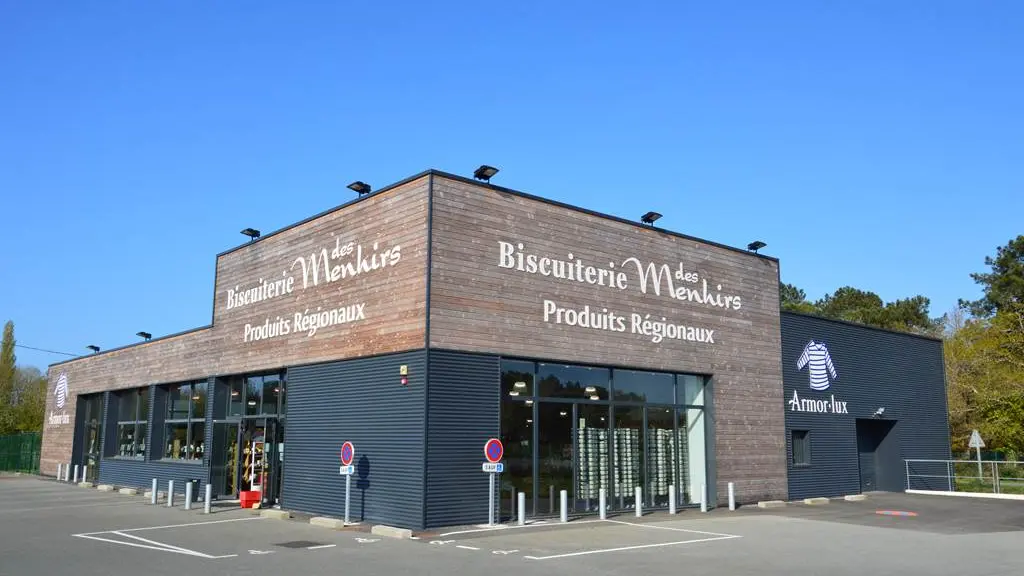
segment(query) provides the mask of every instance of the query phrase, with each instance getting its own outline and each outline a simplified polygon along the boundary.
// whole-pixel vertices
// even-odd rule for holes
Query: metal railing
[[[964,460],[929,460],[909,459],[905,461],[907,489],[920,490],[1024,495],[1024,461]]]

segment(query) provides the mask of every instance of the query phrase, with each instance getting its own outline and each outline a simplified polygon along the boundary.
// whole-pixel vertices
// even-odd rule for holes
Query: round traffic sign
[[[347,441],[342,445],[340,456],[342,465],[347,466],[351,465],[354,458],[354,447],[352,443]]]
[[[495,463],[500,462],[503,456],[503,446],[500,440],[495,438],[491,438],[486,443],[484,448],[485,456],[490,463]]]

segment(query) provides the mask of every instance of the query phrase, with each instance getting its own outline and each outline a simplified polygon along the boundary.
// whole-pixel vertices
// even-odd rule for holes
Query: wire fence
[[[23,433],[17,434],[0,436],[0,471],[7,471],[33,473],[39,473],[41,438],[41,433]]]
[[[968,460],[906,460],[906,480],[908,489],[920,490],[1024,495],[1024,461]]]

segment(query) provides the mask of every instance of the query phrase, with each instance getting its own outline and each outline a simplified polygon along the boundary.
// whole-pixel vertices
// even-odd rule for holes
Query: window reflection
[[[534,394],[534,373],[535,367],[533,362],[515,361],[506,360],[501,362],[502,380],[502,396],[515,398],[530,397]]]
[[[668,373],[648,372],[616,369],[613,373],[613,383],[614,397],[616,401],[637,402],[649,402],[663,404],[671,404],[675,403],[674,394],[674,375]]]
[[[538,363],[538,395],[543,397],[560,398],[569,398],[581,400],[607,400],[610,377],[610,370],[602,368],[543,363]]]

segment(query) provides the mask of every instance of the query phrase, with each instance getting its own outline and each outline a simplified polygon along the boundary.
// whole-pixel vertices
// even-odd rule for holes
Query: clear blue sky
[[[482,162],[502,168],[495,183],[625,217],[660,210],[664,227],[735,246],[761,238],[782,262],[782,277],[816,298],[845,284],[878,292],[886,301],[923,293],[936,316],[980,293],[968,274],[1024,227],[1024,4],[1015,1],[699,2],[450,2],[442,9],[423,2],[0,2],[0,184],[3,244],[0,320],[14,319],[19,344],[77,353],[92,343],[107,349],[135,341],[139,329],[161,335],[209,323],[215,254],[246,240],[237,231],[249,225],[269,232],[353,197],[344,185],[358,178],[379,187],[430,167],[469,175]],[[18,349],[19,362],[43,367],[64,357]]]

